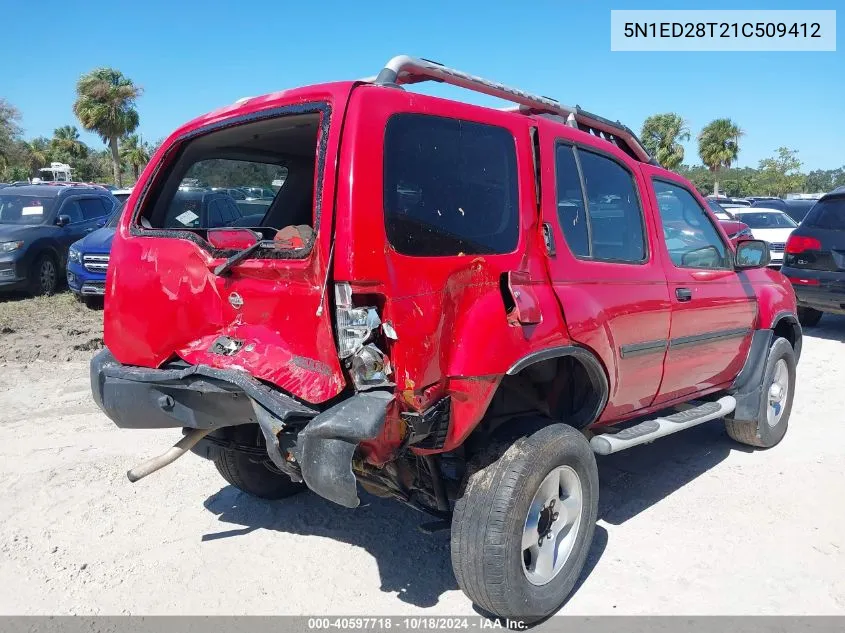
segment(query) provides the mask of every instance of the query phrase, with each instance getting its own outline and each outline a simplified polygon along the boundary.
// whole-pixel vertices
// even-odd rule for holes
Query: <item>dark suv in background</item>
[[[821,198],[791,235],[786,244],[784,262],[781,272],[789,278],[795,290],[798,303],[798,313],[802,324],[806,326],[816,325],[824,312],[845,314],[845,186],[836,189]]]
[[[758,207],[782,211],[791,217],[796,223],[801,223],[817,200],[811,199],[791,199],[787,200],[775,198],[776,199],[755,199],[750,206],[757,208]]]
[[[34,295],[54,293],[64,276],[69,247],[72,243],[105,224],[118,203],[108,190],[97,186],[41,184],[37,185],[11,186],[0,189],[0,291],[25,290]]]

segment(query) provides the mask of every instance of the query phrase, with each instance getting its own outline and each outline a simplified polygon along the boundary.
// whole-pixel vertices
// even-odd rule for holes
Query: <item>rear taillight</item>
[[[394,385],[388,377],[393,373],[389,359],[375,344],[375,340],[382,329],[387,338],[396,338],[395,332],[389,323],[382,324],[377,308],[372,306],[353,306],[352,290],[349,284],[341,282],[335,285],[336,320],[338,344],[338,355],[343,361],[357,389],[362,390],[377,387]]]
[[[796,254],[811,250],[821,250],[821,242],[816,238],[792,234],[788,239],[785,246],[785,252],[788,254]]]

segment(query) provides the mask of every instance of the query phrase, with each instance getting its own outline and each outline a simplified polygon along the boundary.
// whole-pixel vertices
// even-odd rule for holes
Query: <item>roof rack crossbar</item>
[[[635,158],[643,162],[654,163],[653,159],[632,130],[624,125],[586,111],[577,106],[573,107],[564,105],[551,98],[532,94],[500,83],[474,76],[429,60],[400,55],[392,58],[379,73],[374,82],[378,85],[392,85],[396,86],[427,81],[438,81],[516,103],[520,112],[559,115],[572,127],[600,132],[613,140]]]

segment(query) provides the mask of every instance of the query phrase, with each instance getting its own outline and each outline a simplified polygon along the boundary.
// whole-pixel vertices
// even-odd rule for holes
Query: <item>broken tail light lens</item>
[[[821,242],[816,238],[798,235],[791,235],[788,239],[784,249],[787,254],[797,254],[811,250],[821,250]]]
[[[343,359],[357,389],[362,390],[375,387],[392,385],[388,377],[392,372],[389,360],[384,353],[373,342],[382,324],[377,308],[372,306],[357,307],[352,305],[352,290],[348,283],[338,283],[335,287],[336,321],[339,357]]]

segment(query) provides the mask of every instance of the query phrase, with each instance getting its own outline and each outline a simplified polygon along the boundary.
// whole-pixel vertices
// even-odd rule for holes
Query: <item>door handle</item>
[[[90,233],[94,231],[94,228],[93,227],[85,229],[85,233]]]
[[[686,302],[692,300],[692,291],[687,288],[677,288],[675,292],[677,300],[681,302]]]

